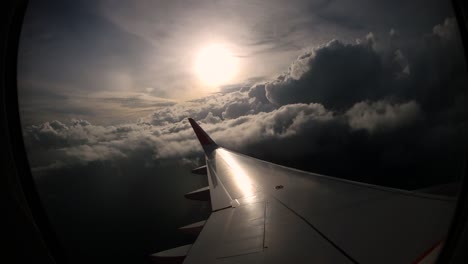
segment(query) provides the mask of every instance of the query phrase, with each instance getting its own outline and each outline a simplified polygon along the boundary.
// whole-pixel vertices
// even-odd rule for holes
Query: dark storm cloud
[[[274,103],[282,105],[292,103],[297,103],[320,102],[328,107],[336,109],[345,109],[362,100],[371,100],[379,97],[374,93],[381,91],[377,87],[382,77],[382,70],[383,66],[380,57],[376,54],[372,48],[372,42],[368,41],[362,44],[344,44],[337,40],[333,40],[322,47],[317,48],[312,52],[300,56],[291,66],[287,73],[279,77],[274,81],[266,84],[265,88],[267,98]]]
[[[289,70],[274,81],[265,83],[266,96],[271,102],[281,105],[292,103],[302,103],[319,102],[332,109],[339,110],[345,110],[357,103],[368,100],[381,100],[389,97],[404,100],[417,100],[426,111],[439,111],[450,106],[453,98],[465,95],[466,75],[466,65],[460,53],[461,48],[460,41],[454,20],[450,18],[443,23],[435,26],[432,32],[421,38],[412,44],[417,46],[388,47],[384,50],[375,49],[375,40],[373,35],[369,34],[366,39],[355,44],[345,44],[337,40],[332,41],[322,46],[316,48],[311,52],[302,55],[290,66]]]

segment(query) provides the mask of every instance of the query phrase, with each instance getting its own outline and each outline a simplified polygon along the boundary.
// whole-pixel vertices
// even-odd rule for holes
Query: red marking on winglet
[[[206,133],[192,118],[188,118],[189,121],[194,131],[202,146],[211,145],[216,145],[215,143]]]
[[[443,240],[441,240],[435,244],[431,247],[419,257],[414,261],[413,260],[413,264],[417,264],[419,263],[427,257],[431,253],[442,244]]]

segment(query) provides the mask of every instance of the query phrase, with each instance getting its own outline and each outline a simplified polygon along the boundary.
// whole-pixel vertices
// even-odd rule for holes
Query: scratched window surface
[[[450,2],[434,1],[304,1],[130,1],[126,2],[98,1],[31,1],[24,19],[18,55],[18,90],[23,134],[34,179],[50,220],[71,263],[90,262],[145,263],[149,254],[193,242],[194,237],[176,232],[179,227],[206,219],[211,211],[211,203],[186,200],[183,194],[208,185],[207,177],[190,174],[191,169],[204,165],[203,151],[186,118],[194,118],[219,145],[243,154],[293,168],[350,180],[406,190],[419,190],[432,194],[455,197],[462,172],[466,139],[467,70],[456,20]]]

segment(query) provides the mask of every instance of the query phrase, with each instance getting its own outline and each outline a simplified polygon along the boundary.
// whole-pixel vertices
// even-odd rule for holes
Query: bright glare
[[[221,148],[217,149],[217,154],[219,154],[227,164],[231,168],[233,173],[232,176],[237,186],[239,191],[241,192],[241,196],[234,198],[248,197],[253,195],[255,189],[251,182],[249,177],[235,159],[230,153]]]
[[[211,45],[201,50],[198,54],[195,63],[195,69],[198,76],[206,85],[215,86],[225,84],[233,78],[237,71],[237,58],[233,57],[230,51],[224,47],[220,45]]]

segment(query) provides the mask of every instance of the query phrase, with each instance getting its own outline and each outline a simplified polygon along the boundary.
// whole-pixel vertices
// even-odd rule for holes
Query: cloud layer
[[[115,161],[145,156],[149,167],[160,159],[195,159],[202,153],[186,117],[195,118],[219,144],[254,156],[287,165],[340,177],[407,188],[453,180],[461,168],[461,159],[465,144],[466,116],[463,106],[466,101],[466,66],[460,54],[461,48],[453,19],[447,19],[412,45],[395,41],[388,45],[382,45],[372,33],[354,43],[333,40],[313,48],[298,57],[285,72],[272,81],[231,89],[199,99],[183,103],[163,105],[152,114],[141,118],[137,122],[117,125],[98,125],[79,119],[68,122],[54,121],[27,127],[24,131],[32,165],[37,174],[72,166],[80,166],[99,161]],[[399,38],[394,29],[391,38]],[[423,50],[413,45],[423,45]]]

